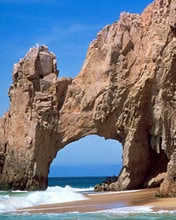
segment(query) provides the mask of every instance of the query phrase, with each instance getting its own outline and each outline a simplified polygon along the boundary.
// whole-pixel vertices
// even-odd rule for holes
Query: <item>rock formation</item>
[[[175,150],[171,157],[171,159],[169,163],[168,162],[167,171],[167,175],[160,187],[160,188],[157,194],[158,197],[176,197],[176,150]]]
[[[127,190],[151,186],[150,183],[162,173],[166,172],[168,162],[175,148],[176,142],[176,114],[175,110],[176,106],[176,17],[175,0],[155,0],[155,2],[149,5],[141,15],[136,14],[122,13],[119,21],[107,26],[97,35],[97,39],[90,44],[85,62],[79,75],[73,79],[69,78],[57,78],[56,56],[44,46],[32,48],[23,59],[14,65],[13,76],[13,83],[9,89],[10,109],[0,120],[0,189],[23,189],[33,190],[46,188],[47,184],[49,168],[58,151],[68,144],[88,135],[95,134],[108,139],[114,139],[123,144],[123,167],[119,176],[113,187],[116,190]]]

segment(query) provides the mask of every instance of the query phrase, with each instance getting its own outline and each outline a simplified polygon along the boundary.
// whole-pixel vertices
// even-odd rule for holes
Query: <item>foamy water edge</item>
[[[68,186],[64,187],[54,186],[56,187],[50,187],[45,191],[27,192],[26,190],[25,192],[19,191],[12,191],[10,195],[0,195],[0,213],[13,212],[15,212],[17,209],[30,207],[34,206],[61,203],[83,200],[89,199],[80,192],[86,191],[90,191],[94,188],[85,189],[77,188],[73,188]],[[12,194],[15,193],[15,195]]]

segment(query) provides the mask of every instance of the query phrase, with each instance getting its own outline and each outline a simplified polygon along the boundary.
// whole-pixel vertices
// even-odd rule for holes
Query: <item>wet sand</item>
[[[78,201],[56,204],[46,205],[34,206],[29,208],[19,209],[17,211],[18,213],[22,213],[27,212],[32,214],[43,213],[56,213],[79,212],[91,212],[104,210],[114,208],[126,207],[131,206],[152,206],[154,211],[163,210],[176,210],[176,198],[169,198],[165,199],[159,198],[155,198],[155,193],[156,193],[158,189],[154,188],[156,189],[148,189],[137,191],[126,192],[116,193],[107,193],[89,194],[85,196],[89,199],[85,200]]]

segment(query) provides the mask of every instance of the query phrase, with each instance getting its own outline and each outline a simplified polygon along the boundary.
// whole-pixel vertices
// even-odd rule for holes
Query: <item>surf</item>
[[[0,195],[0,213],[11,212],[15,212],[17,209],[41,205],[49,204],[53,204],[69,202],[73,201],[84,200],[88,199],[87,197],[82,194],[82,192],[87,191],[91,191],[92,189],[93,188],[87,189],[73,188],[69,186],[62,187],[56,186],[54,187],[50,187],[45,191],[41,191],[29,192],[25,191],[25,192],[21,191],[1,192]]]

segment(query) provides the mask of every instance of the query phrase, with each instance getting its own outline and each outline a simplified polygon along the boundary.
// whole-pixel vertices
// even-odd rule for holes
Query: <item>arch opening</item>
[[[122,145],[118,141],[110,139],[106,140],[102,137],[95,135],[90,135],[83,138],[68,145],[58,152],[56,158],[52,162],[50,166],[49,179],[49,185],[52,184],[52,179],[59,178],[65,178],[65,186],[70,184],[70,178],[80,178],[92,177],[92,184],[87,184],[92,187],[108,178],[113,176],[117,177],[119,174],[122,167]]]

